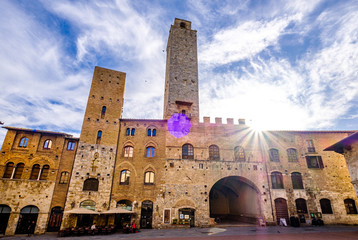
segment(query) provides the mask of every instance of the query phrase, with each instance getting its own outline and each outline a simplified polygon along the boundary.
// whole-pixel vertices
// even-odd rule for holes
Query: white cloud
[[[215,34],[212,41],[207,44],[202,46],[199,55],[199,60],[201,64],[216,65],[220,65],[229,63],[252,57],[259,53],[270,45],[275,45],[283,31],[291,21],[296,21],[300,19],[300,13],[292,16],[276,18],[270,21],[247,21],[233,28],[223,30]]]
[[[165,57],[165,37],[160,33],[162,21],[160,23],[158,10],[153,10],[140,14],[126,1],[117,1],[109,3],[96,2],[88,3],[77,3],[62,1],[60,2],[53,2],[48,7],[54,12],[69,21],[80,30],[77,40],[78,57],[78,61],[83,61],[83,58],[88,58],[95,54],[104,54],[103,51],[112,57],[117,66],[116,70],[127,72],[126,90],[125,95],[126,102],[124,112],[124,117],[137,118],[146,116],[159,118],[161,115],[160,110],[162,103],[158,104],[162,100],[164,81]],[[139,111],[138,106],[144,106],[149,102],[155,105],[148,111]],[[160,96],[160,100],[152,100]],[[122,64],[127,65],[123,68]],[[158,112],[154,114],[153,110]]]
[[[285,58],[279,57],[263,60],[259,57],[252,57],[248,51],[246,58],[251,58],[249,68],[241,68],[241,75],[238,70],[232,69],[226,73],[217,73],[209,66],[201,77],[205,79],[210,77],[214,80],[203,83],[201,90],[201,109],[204,115],[252,119],[257,124],[263,126],[267,129],[328,129],[334,127],[338,118],[342,118],[349,112],[358,96],[358,28],[356,24],[358,20],[358,10],[344,8],[334,13],[324,12],[320,18],[320,25],[325,26],[321,36],[324,44],[322,48],[318,50],[311,47],[309,52],[294,66]],[[213,41],[220,50],[224,49],[224,54],[211,52],[211,60],[223,64],[237,60],[230,49],[232,44],[221,40],[221,46],[217,40]],[[267,48],[260,42],[264,38],[255,38],[260,40],[252,43],[258,51]],[[230,58],[223,58],[225,52]],[[300,24],[306,24],[305,20]],[[211,42],[210,47],[215,46]],[[300,25],[296,27],[302,29]]]

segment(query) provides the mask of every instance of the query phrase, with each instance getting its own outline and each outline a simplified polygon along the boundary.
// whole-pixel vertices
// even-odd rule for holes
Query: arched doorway
[[[241,222],[250,223],[256,223],[257,220],[261,215],[260,197],[258,189],[252,182],[245,178],[236,176],[229,176],[231,177],[226,177],[216,182],[211,189],[209,194],[210,206],[210,217],[215,218],[217,222],[226,223],[237,223]]]
[[[36,206],[27,206],[22,209],[21,209],[19,218],[15,234],[24,234],[29,233],[33,234],[36,224],[38,216],[39,210]]]
[[[141,228],[152,228],[152,220],[153,206],[153,202],[148,200],[144,201],[143,200],[141,207],[141,220],[140,224]]]
[[[0,234],[5,234],[6,229],[8,224],[9,217],[11,212],[11,208],[9,206],[5,205],[0,205]]]
[[[63,212],[63,208],[59,207],[56,207],[52,208],[50,217],[47,230],[49,232],[56,232],[60,230],[60,228],[62,220]]]
[[[286,219],[286,223],[289,223],[289,218],[287,205],[287,201],[285,199],[281,198],[278,198],[274,200],[275,204],[276,220],[278,225],[279,223],[280,225],[280,218],[282,218]]]

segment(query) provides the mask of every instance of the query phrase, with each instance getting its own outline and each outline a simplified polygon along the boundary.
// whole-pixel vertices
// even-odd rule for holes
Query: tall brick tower
[[[164,119],[169,119],[173,113],[185,113],[190,118],[192,122],[197,122],[199,119],[199,107],[198,84],[198,72],[197,49],[197,31],[191,29],[191,22],[189,21],[178,19],[176,18],[170,30],[167,46],[167,53],[165,83],[164,108],[164,113],[163,115]]]
[[[66,202],[64,220],[62,223],[62,228],[66,228],[71,220],[70,215],[65,213],[67,212],[82,207],[102,212],[108,209],[110,201],[110,193],[113,176],[119,129],[119,120],[122,115],[123,101],[126,75],[125,73],[98,67],[95,67],[93,78],[81,132],[78,148],[75,159],[69,188]]]

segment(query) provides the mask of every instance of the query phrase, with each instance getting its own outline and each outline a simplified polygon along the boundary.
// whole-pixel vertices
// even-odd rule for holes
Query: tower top
[[[184,28],[188,30],[191,30],[191,22],[186,20],[175,18],[174,23],[174,25],[172,26],[177,27]]]
[[[191,30],[191,22],[189,21],[176,18],[174,21],[174,25],[171,25],[167,46],[166,72],[165,79],[164,110],[163,119],[169,119],[172,115],[177,113],[184,114],[193,122],[199,122],[199,105],[198,82],[198,72],[197,49],[197,39],[196,30]]]

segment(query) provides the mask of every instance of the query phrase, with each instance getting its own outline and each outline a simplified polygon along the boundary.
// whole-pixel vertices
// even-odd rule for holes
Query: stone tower
[[[167,46],[167,54],[166,67],[165,84],[164,107],[164,119],[168,119],[175,113],[185,113],[191,121],[198,122],[199,118],[199,107],[198,84],[198,72],[197,49],[197,31],[191,29],[191,22],[189,21],[178,19],[176,18],[170,30]]]
[[[98,67],[95,67],[93,78],[81,132],[80,139],[74,163],[70,184],[66,202],[64,220],[62,223],[62,228],[67,227],[72,220],[65,212],[81,207],[83,207],[101,212],[108,210],[110,199],[110,194],[115,162],[119,131],[119,120],[122,115],[123,102],[126,74],[122,72],[107,69]]]

